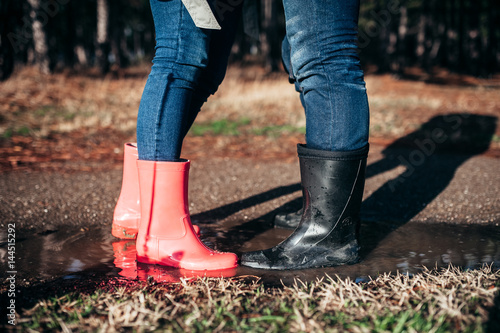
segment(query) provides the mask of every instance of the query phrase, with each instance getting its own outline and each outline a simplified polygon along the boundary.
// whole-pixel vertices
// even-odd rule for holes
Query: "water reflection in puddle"
[[[135,240],[119,240],[111,236],[109,229],[99,229],[88,231],[61,230],[41,235],[34,235],[26,239],[16,239],[16,267],[18,279],[48,279],[60,277],[67,279],[76,279],[91,278],[96,275],[107,276],[111,279],[119,277],[134,280],[143,280],[152,279],[158,282],[176,282],[185,277],[209,276],[213,277],[256,276],[268,285],[292,284],[295,278],[305,281],[310,281],[325,275],[347,277],[360,282],[380,274],[401,272],[412,274],[422,271],[423,267],[431,268],[447,266],[449,264],[464,268],[476,268],[486,264],[492,264],[496,268],[500,268],[500,228],[492,226],[468,226],[436,224],[409,223],[391,232],[386,238],[373,243],[369,235],[362,235],[362,242],[365,246],[362,261],[357,265],[295,271],[275,271],[259,270],[242,267],[231,270],[211,272],[196,272],[151,265],[138,264],[135,260]],[[240,252],[269,247],[283,239],[291,232],[272,228],[234,250]],[[7,271],[7,252],[6,235],[1,234],[0,243],[0,263],[3,273]]]

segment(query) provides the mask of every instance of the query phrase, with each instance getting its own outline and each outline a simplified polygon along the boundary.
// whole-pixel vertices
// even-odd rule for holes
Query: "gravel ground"
[[[361,218],[367,221],[382,221],[401,224],[411,221],[498,225],[500,221],[500,159],[480,155],[436,154],[429,156],[420,166],[402,163],[415,149],[390,149],[380,146],[372,146],[368,162],[366,186]],[[215,224],[223,229],[241,227],[244,231],[258,221],[268,222],[276,212],[283,211],[285,204],[289,207],[300,207],[300,192],[298,162],[237,158],[204,158],[192,160],[190,183],[190,205],[193,221],[203,224]],[[121,169],[95,172],[54,173],[48,172],[12,172],[0,174],[0,213],[1,227],[5,229],[8,223],[16,223],[16,229],[20,232],[40,232],[54,230],[61,226],[72,226],[82,228],[111,225],[113,209],[121,187]]]

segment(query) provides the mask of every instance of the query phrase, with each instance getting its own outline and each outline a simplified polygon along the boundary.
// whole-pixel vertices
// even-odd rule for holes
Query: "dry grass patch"
[[[130,69],[128,74],[120,78],[112,77],[97,78],[83,75],[57,74],[46,76],[39,74],[36,68],[27,67],[22,69],[5,82],[0,82],[0,136],[5,137],[16,135],[46,136],[52,133],[65,133],[81,130],[93,131],[99,128],[111,128],[129,133],[134,132],[138,107],[149,69],[149,63],[139,67]],[[500,87],[496,81],[476,82],[474,86],[440,85],[412,80],[397,80],[388,75],[367,75],[366,80],[371,112],[371,136],[396,139],[413,131],[434,116],[452,113],[462,113],[479,114],[500,117]],[[215,95],[209,98],[198,117],[197,123],[203,125],[225,120],[232,122],[248,121],[249,127],[258,131],[269,125],[302,129],[305,125],[305,118],[298,94],[288,81],[285,73],[268,75],[259,67],[242,68],[233,65],[228,71],[226,78]],[[495,134],[500,136],[500,127]],[[494,142],[493,146],[498,147],[498,143]]]
[[[146,64],[125,70],[122,76],[93,77],[89,75],[62,73],[46,76],[39,74],[36,68],[26,67],[19,70],[8,80],[0,83],[0,172],[21,169],[60,169],[75,160],[111,163],[121,160],[121,148],[124,141],[135,141],[135,131],[137,112],[150,65]],[[217,92],[203,107],[185,143],[184,152],[186,157],[193,158],[210,152],[222,156],[262,157],[263,151],[268,157],[294,159],[296,142],[304,142],[305,116],[297,93],[284,73],[268,75],[259,67],[245,67],[231,66],[223,83]],[[367,75],[366,80],[371,112],[370,131],[370,142],[385,145],[416,131],[435,116],[451,114],[472,114],[500,118],[500,86],[495,80],[475,81],[470,86],[454,85],[440,85],[417,80],[397,80],[388,75]],[[500,126],[497,126],[490,145],[490,153],[494,156],[500,156]],[[94,140],[99,136],[107,138],[104,145],[103,140]],[[96,145],[100,153],[92,154]],[[75,146],[79,148],[78,154],[73,150]],[[81,167],[77,164],[70,169]]]
[[[336,277],[319,279],[311,283],[296,282],[294,286],[286,286],[282,288],[267,288],[256,280],[240,278],[224,279],[205,278],[201,279],[185,279],[175,284],[157,284],[152,281],[127,288],[122,287],[111,291],[99,290],[89,296],[75,293],[40,301],[34,308],[24,311],[19,323],[24,329],[70,331],[149,331],[160,330],[180,332],[238,332],[242,331],[261,332],[329,332],[340,331],[363,332],[446,332],[450,331],[481,332],[491,328],[495,300],[500,284],[500,271],[487,267],[477,270],[463,271],[457,268],[450,267],[442,270],[426,270],[414,276],[386,274],[368,282],[358,283]]]

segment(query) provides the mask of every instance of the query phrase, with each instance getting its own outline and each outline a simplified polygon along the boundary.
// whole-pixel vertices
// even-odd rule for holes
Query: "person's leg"
[[[223,0],[218,0],[219,10],[215,10],[215,14],[221,27],[221,30],[212,31],[208,52],[208,62],[206,67],[201,73],[191,99],[185,128],[184,129],[183,137],[186,135],[194,122],[202,106],[207,100],[209,96],[214,94],[225,77],[228,61],[237,30],[242,11],[243,1]]]
[[[302,97],[306,115],[306,143],[309,148],[334,151],[349,151],[364,147],[368,141],[369,111],[364,79],[357,51],[357,21],[359,13],[359,0],[317,0],[313,1],[295,0],[284,0],[287,39],[290,46],[290,60],[292,73]]]
[[[287,19],[287,35],[283,41],[282,52],[283,64],[289,75],[290,82],[294,83],[306,112],[306,141],[308,147],[334,151],[348,151],[363,147],[368,141],[369,112],[362,71],[357,54],[357,25],[358,1],[325,1],[318,4],[314,1],[310,3],[313,10],[309,13],[302,13],[296,10],[301,8],[302,1],[285,0]],[[299,224],[303,209],[296,212],[278,214],[274,221],[276,227],[295,229]],[[308,20],[317,24],[305,25]]]
[[[242,265],[267,269],[295,269],[352,264],[358,260],[358,244],[359,212],[364,186],[364,173],[368,148],[368,105],[363,75],[357,54],[357,19],[359,11],[359,0],[284,0],[287,34],[290,50],[291,77],[299,90],[306,115],[306,145],[298,147],[303,195],[303,210],[299,224],[290,237],[272,249],[243,253],[241,260]]]
[[[155,23],[157,41],[156,54],[153,67],[142,96],[137,123],[138,149],[130,144],[125,145],[123,178],[120,196],[115,208],[112,229],[112,234],[119,238],[136,238],[141,214],[140,209],[139,184],[137,166],[137,159],[165,161],[179,159],[182,142],[182,133],[194,83],[200,72],[206,64],[207,51],[205,49],[210,36],[210,31],[198,29],[189,23],[191,19],[180,1],[165,1],[151,0],[151,8]]]
[[[179,160],[182,144],[182,134],[186,125],[192,95],[202,71],[208,64],[208,48],[212,31],[210,30],[197,28],[180,0],[165,1],[150,0],[151,8],[155,24],[156,40],[156,50],[152,68],[143,93],[139,109],[137,124],[137,142],[140,160],[169,161]]]
[[[182,141],[197,115],[202,105],[210,95],[214,94],[224,77],[231,48],[241,11],[242,0],[238,3],[232,2],[223,6],[224,12],[216,11],[222,29],[209,32],[210,40],[206,44],[208,48],[208,59],[206,67],[201,70],[194,89],[191,94],[188,90],[183,92],[191,95],[191,101],[187,103],[180,103],[180,107],[185,107],[187,110],[186,121],[177,124],[178,118],[171,119],[170,125],[176,129],[180,126],[182,130],[174,132],[173,140],[166,143],[174,153],[170,153],[168,159],[177,159]],[[115,208],[112,231],[117,238],[135,238],[137,233],[138,225],[140,218],[140,203],[138,189],[139,188],[136,163],[138,158],[137,147],[132,147],[131,144],[126,144],[125,149],[123,182],[120,197]],[[147,86],[148,90],[144,95],[142,117],[145,113],[150,123],[154,114],[149,112],[150,103],[157,97],[158,92],[152,87]],[[151,76],[149,82],[154,85],[159,76]],[[146,138],[152,138],[151,134],[142,132]],[[148,122],[141,119],[142,125],[146,126]],[[199,227],[193,226],[196,232],[199,233]],[[223,5],[224,1],[218,1],[219,6]],[[167,96],[173,104],[172,100],[174,96]],[[164,112],[163,108],[158,108],[159,112]],[[143,126],[139,126],[141,131],[145,131]],[[168,30],[169,33],[175,33],[175,30]],[[156,8],[161,5],[151,4]],[[163,24],[159,29],[163,31]],[[161,73],[161,68],[156,71]],[[145,145],[151,147],[151,143]],[[169,111],[167,106],[165,112]]]
[[[282,42],[281,50],[282,52],[281,57],[282,55],[282,63],[285,70],[289,77],[289,82],[295,86],[295,90],[299,93],[299,97],[302,105],[305,109],[305,106],[303,96],[300,86],[295,77],[293,72],[291,58],[291,47],[287,36],[285,36]]]
[[[188,12],[180,0],[163,1],[159,0],[150,0],[155,25],[157,45],[153,66],[144,91],[139,110],[137,128],[138,153],[139,157],[137,162],[140,192],[141,218],[139,222],[136,245],[138,262],[164,265],[195,270],[211,270],[233,268],[238,264],[236,254],[216,252],[208,248],[199,240],[191,223],[188,207],[188,178],[190,161],[180,159],[182,143],[187,128],[192,97],[202,74],[208,64],[210,45],[213,31],[196,27]]]

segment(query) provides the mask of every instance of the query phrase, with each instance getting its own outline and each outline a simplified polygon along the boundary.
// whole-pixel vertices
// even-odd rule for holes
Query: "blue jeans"
[[[357,20],[359,12],[359,0],[283,0],[285,11],[287,32],[283,45],[283,62],[300,95],[306,113],[306,143],[309,148],[334,151],[349,151],[364,147],[368,141],[369,112],[364,80],[357,53]],[[179,159],[183,140],[203,104],[211,94],[215,93],[225,74],[228,58],[241,11],[240,4],[232,10],[224,10],[223,17],[217,17],[223,30],[209,30],[197,28],[180,0],[150,0],[155,26],[157,46],[152,69],[142,96],[137,123],[137,135],[139,159],[145,160],[170,161]],[[226,0],[229,6],[240,1]]]
[[[357,33],[359,9],[359,0],[283,0],[286,22],[286,36],[282,45],[283,64],[301,97],[306,117],[306,143],[309,148],[333,151],[352,151],[363,147],[368,143],[369,125],[369,110],[364,79],[357,52]]]
[[[215,93],[225,75],[227,63],[241,12],[242,1],[219,0],[217,9],[214,1],[210,1],[217,19],[222,28],[221,30],[198,29],[180,0],[150,0],[156,35],[156,49],[152,68],[142,95],[137,122],[137,139],[139,160],[174,161],[179,159],[183,140],[203,104],[211,94]]]

